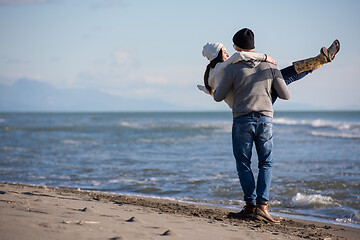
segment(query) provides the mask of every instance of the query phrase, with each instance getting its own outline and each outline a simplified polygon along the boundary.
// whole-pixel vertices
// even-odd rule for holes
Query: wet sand
[[[33,186],[18,184],[0,183],[0,239],[106,239],[110,240],[157,239],[202,239],[206,240],[233,239],[318,239],[360,239],[360,229],[331,224],[289,219],[282,219],[281,224],[276,225],[250,220],[231,219],[227,217],[229,210],[216,207],[156,199],[85,191],[79,189]]]

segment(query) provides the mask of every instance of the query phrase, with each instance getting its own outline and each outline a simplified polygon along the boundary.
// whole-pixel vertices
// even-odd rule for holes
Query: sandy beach
[[[208,206],[140,197],[84,191],[80,189],[46,187],[38,186],[31,186],[19,184],[0,183],[0,239],[110,239],[116,240],[145,239],[204,239],[208,240],[215,239],[314,239],[357,239],[360,235],[360,229],[328,224],[288,219],[282,219],[281,224],[275,225],[249,220],[231,219],[227,217],[229,210]]]

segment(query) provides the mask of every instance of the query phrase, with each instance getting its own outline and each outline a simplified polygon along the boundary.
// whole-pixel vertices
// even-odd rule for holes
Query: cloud
[[[6,59],[5,63],[8,64],[16,64],[14,65],[19,64],[29,64],[30,62],[29,60],[25,60],[16,58],[8,58],[10,59]]]
[[[0,6],[15,6],[32,5],[41,4],[58,3],[64,1],[62,0],[0,0]]]
[[[130,53],[125,51],[118,51],[114,53],[114,56],[117,64],[120,66],[127,68],[130,66],[131,66],[132,59]]]
[[[166,77],[160,76],[153,75],[149,76],[144,76],[145,82],[146,82],[150,84],[166,84],[168,83],[168,79]]]
[[[139,63],[135,57],[133,51],[125,49],[126,50],[119,50],[114,52],[113,54],[113,58],[115,62],[115,71],[122,74],[127,73],[133,72],[137,70],[139,66],[138,67]]]
[[[156,96],[158,92],[157,89],[147,88],[138,88],[140,89],[136,89],[132,91],[130,95],[138,97],[145,97],[145,98],[149,96]]]

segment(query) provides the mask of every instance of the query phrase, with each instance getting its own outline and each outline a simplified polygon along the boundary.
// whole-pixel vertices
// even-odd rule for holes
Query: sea
[[[0,182],[20,183],[35,185],[78,188],[85,190],[167,199],[222,207],[237,211],[244,205],[242,192],[236,171],[231,142],[232,116],[230,112],[119,112],[97,113],[0,113]],[[270,203],[274,215],[335,223],[360,228],[360,111],[280,112],[275,112],[273,121],[274,143],[274,161],[270,197]],[[252,160],[253,171],[257,176],[257,157],[255,149]]]

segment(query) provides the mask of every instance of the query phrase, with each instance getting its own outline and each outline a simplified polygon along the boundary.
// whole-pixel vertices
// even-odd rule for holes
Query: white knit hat
[[[207,43],[204,47],[203,46],[202,55],[208,59],[210,61],[211,61],[217,57],[219,53],[219,52],[223,46],[223,44],[219,43]]]

